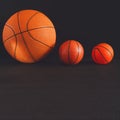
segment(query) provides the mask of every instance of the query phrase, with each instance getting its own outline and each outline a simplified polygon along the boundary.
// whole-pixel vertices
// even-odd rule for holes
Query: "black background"
[[[20,120],[63,120],[116,120],[120,119],[120,78],[119,74],[120,68],[120,50],[119,45],[120,37],[119,33],[120,23],[120,19],[119,14],[120,10],[118,2],[102,1],[96,1],[64,0],[59,1],[55,0],[2,0],[0,2],[0,36],[1,40],[0,49],[0,120],[7,120],[11,119]],[[46,58],[39,62],[34,64],[23,64],[18,62],[14,60],[8,55],[3,46],[2,41],[2,30],[5,23],[10,16],[14,13],[18,11],[24,9],[35,9],[41,11],[47,15],[53,22],[55,26],[57,34],[57,41],[56,45],[54,49]],[[73,66],[67,66],[62,64],[59,59],[58,54],[58,49],[61,43],[69,39],[74,39],[79,41],[83,44],[85,51],[85,56],[83,60],[79,65]],[[113,62],[107,65],[95,65],[91,59],[91,51],[94,45],[95,45],[101,42],[106,42],[112,45],[115,52],[115,56]]]

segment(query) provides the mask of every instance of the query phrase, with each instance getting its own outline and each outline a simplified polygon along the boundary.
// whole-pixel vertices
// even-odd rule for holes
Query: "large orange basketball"
[[[80,42],[79,42],[75,40],[69,40],[65,42],[60,45],[59,50],[59,56],[62,62],[64,62],[66,64],[78,64],[82,59],[84,55],[84,49]]]
[[[56,41],[56,32],[53,24],[49,18],[44,14],[38,11],[34,10],[23,10],[14,14],[9,18],[4,27],[3,32],[3,44],[7,51],[12,57],[21,62],[28,63],[33,63],[38,61],[48,54],[55,45]]]
[[[111,62],[114,56],[114,51],[111,45],[110,45],[106,43],[101,43],[97,45],[93,48],[92,53],[92,58],[95,63],[100,64],[107,64]]]

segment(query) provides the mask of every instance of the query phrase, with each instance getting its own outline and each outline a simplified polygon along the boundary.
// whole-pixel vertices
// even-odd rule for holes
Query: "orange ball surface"
[[[62,44],[61,45],[59,48],[59,56],[62,62],[66,64],[77,64],[83,59],[84,53],[84,48],[83,47],[78,41],[74,40],[69,40],[67,41]]]
[[[40,60],[50,52],[55,45],[56,41],[56,32],[53,24],[49,18],[44,14],[38,11],[34,10],[22,10],[12,15],[7,21],[4,26],[3,33],[3,43],[5,48],[10,55],[15,59],[21,62],[26,63],[32,63],[36,62]]]
[[[111,45],[110,45],[106,43],[101,43],[97,45],[93,48],[92,53],[92,58],[95,63],[100,64],[107,64],[111,62],[114,56],[114,51]]]

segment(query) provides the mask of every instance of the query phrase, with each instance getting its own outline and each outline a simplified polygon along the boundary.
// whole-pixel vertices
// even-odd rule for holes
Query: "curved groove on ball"
[[[98,51],[106,62],[108,63],[108,60],[106,59],[98,48],[94,48],[97,50],[98,50]]]
[[[111,55],[113,58],[113,54],[109,51],[109,49],[101,45],[98,46],[101,47],[107,50]]]
[[[9,37],[5,40],[3,41],[4,43],[13,37],[14,37],[21,34],[22,33],[25,33],[26,32],[35,30],[40,29],[53,28],[55,27],[47,26],[45,27],[40,27],[27,30],[23,31],[21,31],[21,33],[16,33],[13,35]],[[10,26],[8,24],[5,25]]]
[[[70,42],[69,40],[68,49],[68,63],[71,64],[70,51],[71,40]]]
[[[11,29],[13,33],[15,38],[16,44],[14,52],[14,55],[13,55],[16,59],[16,55],[17,43],[17,37],[15,36],[15,32],[13,28],[10,26],[6,24],[6,28],[7,27]]]
[[[34,62],[36,62],[36,61],[29,49],[24,37],[22,33],[21,34],[21,29],[19,16],[19,11],[17,14],[18,25],[21,35],[22,38],[27,50]]]
[[[97,61],[97,56],[96,58],[95,50],[93,51],[94,53],[93,52],[94,56],[95,61]]]
[[[32,36],[30,32],[29,31],[29,27],[28,29],[29,23],[36,14],[37,16],[38,11],[37,13],[31,16],[27,22],[26,27],[26,29],[29,35],[32,39],[33,40],[34,40],[50,48],[54,48],[44,43],[39,40],[38,40]],[[53,28],[53,27],[52,26],[52,28]]]
[[[79,57],[80,53],[80,48],[78,42],[76,42],[78,49],[78,54],[74,62],[72,63],[75,64],[76,63]]]

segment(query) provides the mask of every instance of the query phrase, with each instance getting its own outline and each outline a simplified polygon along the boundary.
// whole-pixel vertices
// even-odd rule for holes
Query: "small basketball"
[[[83,59],[84,53],[84,49],[82,45],[80,44],[81,43],[75,40],[69,40],[65,42],[60,45],[59,50],[59,56],[62,62],[66,64],[77,64]]]
[[[111,45],[110,45],[106,43],[101,43],[97,45],[93,48],[92,53],[92,58],[95,63],[100,64],[107,64],[111,62],[114,56],[114,51]]]
[[[45,56],[54,48],[56,41],[56,32],[53,24],[51,20],[44,14],[38,11],[34,10],[23,10],[18,12],[17,12],[10,17],[7,21],[4,26],[3,33],[3,43],[5,48],[10,55],[15,59],[21,62],[26,63],[34,63],[40,60]]]

